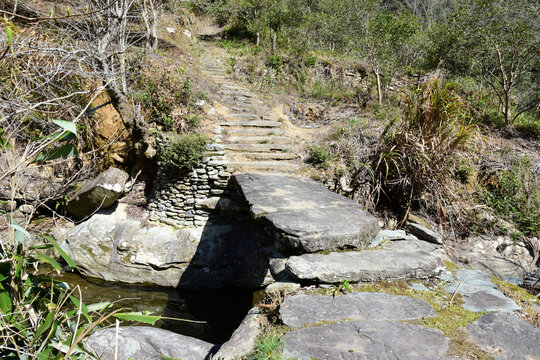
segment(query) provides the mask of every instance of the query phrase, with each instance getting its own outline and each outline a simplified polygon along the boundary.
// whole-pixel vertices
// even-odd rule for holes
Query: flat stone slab
[[[326,254],[306,254],[298,256],[291,256],[286,264],[286,268],[289,273],[299,280],[326,283],[338,283],[343,280],[355,282],[366,282],[386,280],[395,280],[417,278],[428,278],[437,275],[445,267],[437,250],[432,250],[430,243],[424,243],[429,246],[424,250],[420,249],[417,244],[419,241],[406,240],[392,243],[384,249],[359,251],[337,252]]]
[[[351,321],[343,323],[329,324],[320,326],[302,329],[285,334],[282,339],[284,344],[283,357],[287,359],[291,358],[304,359],[374,359],[429,360],[442,359],[448,348],[448,339],[444,337],[442,331],[412,324],[390,321]]]
[[[363,292],[361,293],[353,293],[334,297],[325,295],[309,295],[301,294],[287,298],[281,306],[280,312],[283,323],[292,328],[298,328],[306,325],[347,320],[376,320],[380,321],[397,320],[410,320],[437,316],[435,310],[423,300],[404,296],[375,293]]]
[[[273,174],[261,174],[247,173],[234,176],[239,188],[249,205],[251,213],[264,227],[267,233],[274,238],[277,250],[301,253],[310,253],[320,251],[353,248],[361,249],[368,246],[371,239],[377,235],[379,228],[377,219],[362,209],[360,205],[347,198],[332,192],[321,185],[309,179]]]
[[[520,360],[540,360],[540,329],[532,326],[526,322],[510,314],[503,314],[489,313],[481,317],[476,321],[467,326],[471,339],[481,345],[486,351],[491,353],[497,359]]]
[[[522,309],[512,300],[503,294],[490,279],[489,275],[481,271],[465,269],[458,269],[453,283],[445,288],[447,292],[452,293],[456,291],[463,296],[464,304],[463,309],[475,312],[491,312],[495,311],[502,312],[514,312]]]

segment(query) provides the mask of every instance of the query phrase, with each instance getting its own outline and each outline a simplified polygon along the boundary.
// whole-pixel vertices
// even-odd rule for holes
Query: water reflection
[[[115,283],[108,283],[101,280],[84,278],[76,274],[68,273],[62,275],[60,279],[72,285],[77,285],[81,287],[84,303],[89,304],[105,301],[114,302],[116,308],[129,308],[133,311],[141,312],[146,311],[155,315],[192,320],[205,321],[204,324],[186,322],[166,319],[155,324],[156,326],[181,334],[198,338],[213,343],[222,343],[228,340],[233,331],[237,328],[245,315],[252,306],[259,301],[258,294],[250,289],[227,288],[223,289],[177,290],[170,288],[137,286]]]

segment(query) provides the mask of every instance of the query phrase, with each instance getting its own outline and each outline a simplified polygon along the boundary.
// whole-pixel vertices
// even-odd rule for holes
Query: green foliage
[[[83,301],[83,295],[79,287],[71,288],[67,283],[53,279],[55,273],[59,274],[63,268],[56,260],[43,252],[53,248],[71,268],[76,269],[77,265],[73,261],[51,236],[43,235],[37,243],[28,232],[13,220],[10,224],[10,230],[0,244],[0,357],[4,359],[86,359],[89,355],[82,345],[82,340],[112,316],[124,320],[153,324],[162,317],[136,313],[121,313],[122,309],[111,311],[112,303],[104,302],[86,305]],[[53,271],[46,272],[47,267]]]
[[[196,133],[188,133],[186,134],[174,135],[163,145],[159,148],[159,154],[165,165],[181,170],[189,170],[197,165],[203,157],[206,145],[210,142],[208,136]]]
[[[175,111],[178,107],[187,107],[190,103],[193,97],[192,84],[190,78],[182,78],[182,70],[156,70],[149,73],[142,72],[133,73],[132,86],[136,90],[135,99],[140,102],[147,116],[148,122],[154,122],[162,126],[165,131],[171,131],[180,130],[185,119],[183,114],[176,114]]]
[[[79,343],[92,329],[107,317],[101,313],[109,307],[110,303],[86,305],[80,300],[80,289],[70,289],[66,283],[57,281],[51,276],[37,271],[38,261],[47,263],[58,273],[61,269],[60,265],[51,257],[37,251],[55,248],[70,265],[75,265],[52,238],[44,236],[42,244],[28,247],[27,243],[31,238],[30,234],[16,223],[12,221],[10,234],[11,240],[3,239],[0,254],[0,327],[2,331],[0,354],[2,358],[26,359],[33,358],[57,358],[61,357],[79,359],[84,357],[84,350]]]
[[[392,121],[385,129],[382,136],[382,144],[378,158],[374,166],[376,186],[395,200],[399,200],[402,206],[408,207],[425,195],[424,190],[428,189],[434,203],[440,206],[448,200],[447,193],[448,178],[453,172],[457,152],[467,149],[469,142],[476,134],[475,126],[469,123],[466,107],[454,90],[456,84],[444,84],[437,80],[416,88],[411,88],[405,95],[403,101],[403,117],[401,122]]]
[[[247,357],[248,360],[283,360],[281,353],[282,344],[280,339],[283,335],[283,330],[279,328],[274,328],[267,331],[257,338],[255,348]]]
[[[333,159],[333,155],[331,151],[327,148],[323,146],[311,146],[309,149],[309,156],[307,162],[313,165],[323,169],[328,168],[332,159]]]
[[[480,195],[480,200],[492,208],[500,215],[515,225],[519,231],[528,234],[536,235],[540,234],[540,181],[532,171],[530,161],[525,157],[515,159],[511,168],[499,171],[494,174],[490,174],[489,178],[484,176],[483,180],[484,184],[484,190]]]

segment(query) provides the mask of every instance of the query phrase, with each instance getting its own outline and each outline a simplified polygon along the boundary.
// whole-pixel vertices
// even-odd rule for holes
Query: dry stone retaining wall
[[[158,221],[175,226],[205,226],[212,214],[219,210],[220,203],[224,203],[229,196],[234,196],[235,192],[234,186],[230,182],[231,173],[227,170],[229,161],[225,154],[224,146],[218,143],[208,144],[205,156],[197,167],[188,172],[182,173],[168,169],[164,166],[159,166],[152,194],[147,207],[151,220]]]

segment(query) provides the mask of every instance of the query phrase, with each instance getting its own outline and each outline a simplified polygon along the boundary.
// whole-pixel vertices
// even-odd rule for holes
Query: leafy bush
[[[500,170],[488,177],[483,177],[484,185],[484,190],[480,196],[481,201],[495,210],[499,215],[512,222],[517,228],[521,232],[535,235],[540,234],[540,181],[536,175],[532,172],[530,161],[525,157],[514,160],[511,168]]]
[[[188,133],[186,134],[174,135],[164,144],[160,148],[160,156],[165,165],[181,170],[188,170],[196,166],[202,158],[204,154],[205,148],[209,141],[208,136],[196,133]]]
[[[422,198],[439,208],[447,204],[450,197],[447,186],[456,164],[456,154],[468,148],[471,139],[476,136],[475,126],[469,123],[467,107],[454,90],[456,84],[444,84],[436,80],[418,87],[410,89],[403,99],[403,116],[401,122],[391,121],[382,134],[382,144],[376,161],[373,166],[375,174],[375,188],[380,191],[399,201],[401,206],[410,207],[413,202],[418,202]]]
[[[310,164],[314,165],[320,168],[326,168],[330,165],[330,161],[333,159],[333,155],[331,151],[327,148],[323,146],[311,146],[309,149],[309,156],[307,160]]]

